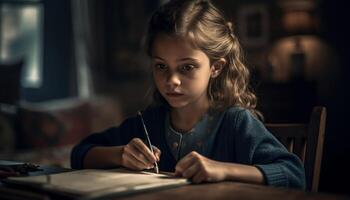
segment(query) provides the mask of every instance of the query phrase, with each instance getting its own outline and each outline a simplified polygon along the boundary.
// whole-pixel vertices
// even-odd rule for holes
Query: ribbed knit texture
[[[215,160],[225,162],[239,163],[251,165],[255,165],[263,174],[268,185],[305,189],[305,174],[303,166],[299,158],[293,154],[289,153],[285,147],[265,128],[263,124],[252,115],[248,110],[237,107],[233,107],[222,113],[222,119],[213,142],[213,146],[212,151],[208,157]],[[113,127],[102,132],[90,135],[73,148],[71,155],[71,164],[72,168],[79,169],[83,168],[83,160],[86,152],[95,146],[114,146],[125,145],[132,139],[136,137],[143,139],[144,137],[143,131],[139,117],[135,116],[127,119],[118,127]],[[149,107],[143,114],[152,144],[160,149],[162,153],[160,158],[159,167],[161,171],[173,171],[176,165],[176,161],[167,144],[165,137],[165,129],[164,122],[167,109],[162,107]]]

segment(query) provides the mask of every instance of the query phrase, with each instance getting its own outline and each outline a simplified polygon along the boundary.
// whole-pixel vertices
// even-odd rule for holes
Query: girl
[[[86,168],[100,168],[121,166],[136,170],[151,169],[157,161],[161,171],[175,171],[175,175],[188,178],[195,183],[224,181],[229,180],[288,187],[305,188],[305,178],[304,171],[301,161],[294,155],[288,152],[280,142],[269,133],[261,122],[257,119],[258,113],[255,109],[256,103],[256,97],[248,88],[249,71],[242,62],[240,46],[233,32],[231,24],[225,20],[219,10],[208,1],[202,0],[176,0],[168,3],[159,8],[153,15],[150,21],[147,37],[147,52],[152,60],[152,72],[155,85],[154,98],[154,105],[148,107],[143,113],[144,121],[153,145],[154,153],[143,143],[144,132],[140,117],[132,117],[126,120],[118,127],[111,128],[101,133],[91,135],[85,139],[73,149],[71,157],[72,167],[77,169]]]

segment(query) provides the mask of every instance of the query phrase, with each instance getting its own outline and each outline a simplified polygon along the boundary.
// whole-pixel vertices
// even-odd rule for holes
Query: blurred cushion
[[[78,143],[83,138],[91,133],[91,126],[90,107],[87,101],[70,106],[62,107],[58,109],[36,109],[32,107],[24,106],[20,106],[18,110],[18,126],[17,145],[18,149],[37,148],[55,147],[60,146],[74,144]]]

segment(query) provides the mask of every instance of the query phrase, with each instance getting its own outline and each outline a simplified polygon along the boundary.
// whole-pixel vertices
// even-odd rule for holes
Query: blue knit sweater
[[[285,147],[266,129],[262,123],[253,116],[248,110],[237,107],[233,107],[224,111],[222,120],[216,135],[212,151],[208,157],[211,159],[219,161],[253,165],[260,169],[264,176],[267,185],[288,187],[295,188],[305,188],[305,174],[303,166],[299,158],[293,154],[289,153]],[[113,127],[102,132],[90,135],[73,148],[71,155],[71,164],[72,168],[79,169],[83,168],[83,160],[85,155],[92,147],[99,146],[117,146],[126,144],[135,137],[144,138],[144,132],[139,118],[135,117],[127,118],[119,127]],[[150,107],[143,113],[145,122],[153,145],[158,147],[162,153],[160,158],[159,167],[161,171],[173,171],[176,165],[176,161],[171,152],[167,144],[164,132],[165,131],[164,122],[167,110],[162,107]]]

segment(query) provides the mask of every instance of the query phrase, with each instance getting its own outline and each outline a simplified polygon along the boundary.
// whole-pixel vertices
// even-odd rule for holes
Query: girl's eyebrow
[[[183,58],[177,59],[177,61],[186,61],[187,60],[199,62],[199,60],[195,58],[190,57],[187,57]],[[154,59],[165,60],[163,58],[156,56],[151,57]]]
[[[199,60],[195,58],[190,57],[186,57],[184,58],[178,59],[178,61],[186,61],[187,60],[199,62]]]
[[[160,57],[156,56],[152,56],[153,59],[156,59],[165,60]]]

